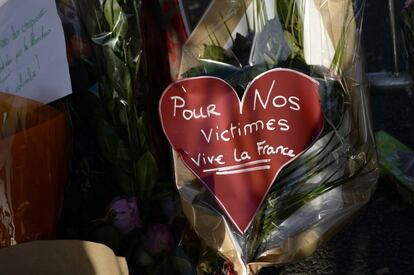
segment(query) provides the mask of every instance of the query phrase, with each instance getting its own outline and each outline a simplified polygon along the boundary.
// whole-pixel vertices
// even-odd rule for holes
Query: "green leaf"
[[[277,4],[277,8],[276,12],[278,15],[282,24],[285,25],[286,25],[288,13],[288,9],[286,5],[285,1],[277,1],[276,4]]]
[[[205,59],[209,59],[221,62],[224,62],[225,60],[225,51],[222,47],[213,45],[205,45],[204,48],[203,58]]]
[[[121,107],[119,111],[119,120],[121,124],[125,126],[127,125],[129,120],[128,117],[128,113],[127,106],[121,105]]]
[[[287,31],[284,31],[284,37],[292,52],[291,57],[292,59],[296,57],[296,56],[300,56],[303,60],[304,59],[303,54],[303,52],[298,45],[295,37],[293,34]]]
[[[107,77],[110,83],[109,87],[110,85],[123,99],[127,99],[131,98],[132,91],[132,87],[131,76],[126,63],[119,57],[109,45],[103,47],[104,55],[104,60],[106,63],[106,69]]]
[[[110,176],[112,182],[110,184],[116,186],[119,192],[121,192],[123,196],[130,197],[135,196],[136,194],[135,182],[131,175],[130,175],[122,169],[115,167],[110,170],[111,173]]]
[[[149,152],[144,153],[138,161],[137,166],[138,173],[137,176],[138,182],[140,186],[141,194],[143,196],[151,197],[153,191],[158,178],[158,167],[155,159],[152,154],[148,151]]]
[[[110,30],[113,30],[114,27],[116,22],[119,18],[120,13],[122,13],[122,12],[121,8],[116,0],[106,0],[104,4],[104,15],[107,22]]]
[[[118,136],[116,129],[105,120],[102,119],[97,122],[97,136],[102,155],[108,161],[114,164],[118,164],[119,161],[127,161],[131,160],[130,151],[123,140]]]
[[[117,0],[106,0],[104,6],[104,15],[108,25],[109,29],[109,30],[112,34],[112,36],[118,39],[120,37],[125,37],[126,34],[128,30],[128,26],[127,17]]]
[[[145,113],[138,118],[137,125],[137,131],[139,142],[140,149],[143,151],[145,151],[149,150],[148,139],[149,141],[148,132],[148,127],[146,122]]]

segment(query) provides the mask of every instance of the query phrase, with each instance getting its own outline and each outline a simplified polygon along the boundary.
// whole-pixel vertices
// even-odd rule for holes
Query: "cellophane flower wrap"
[[[360,33],[365,1],[353,0],[214,0],[211,4],[186,42],[183,48],[179,81],[211,76],[225,81],[241,98],[253,81],[267,72],[283,69],[293,70],[310,77],[319,84],[318,91],[324,126],[319,135],[303,153],[281,169],[261,203],[252,221],[245,230],[239,230],[212,192],[182,158],[185,152],[173,147],[176,184],[180,194],[183,210],[194,229],[207,245],[227,260],[238,274],[256,274],[262,267],[279,265],[298,260],[310,254],[368,201],[375,187],[378,175],[375,143],[370,120],[368,95],[360,44]],[[191,143],[195,138],[188,132],[182,132],[182,138]],[[198,266],[199,274],[209,273],[203,266]],[[176,98],[175,107],[181,107],[185,104]],[[234,190],[231,196],[237,196],[238,190]],[[210,115],[214,115],[215,109],[211,108]],[[187,119],[192,118],[187,111]]]

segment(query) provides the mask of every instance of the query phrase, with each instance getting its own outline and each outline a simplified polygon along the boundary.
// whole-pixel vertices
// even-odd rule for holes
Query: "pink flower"
[[[140,213],[138,208],[137,199],[135,198],[122,199],[118,197],[113,200],[110,204],[108,211],[108,213],[112,219],[112,222],[115,227],[119,229],[122,234],[126,234],[136,228],[141,228],[143,227],[142,223],[140,219]]]
[[[414,0],[407,0],[405,3],[405,8],[407,8],[414,4]]]
[[[148,253],[152,255],[158,254],[163,251],[170,251],[174,249],[175,243],[173,235],[171,229],[169,225],[161,224],[154,224],[149,227],[145,236],[144,246]]]

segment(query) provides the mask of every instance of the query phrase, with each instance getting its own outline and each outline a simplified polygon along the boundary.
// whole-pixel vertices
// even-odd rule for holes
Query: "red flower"
[[[223,274],[228,275],[237,275],[237,274],[233,268],[233,266],[230,262],[226,261],[225,261],[223,265]]]

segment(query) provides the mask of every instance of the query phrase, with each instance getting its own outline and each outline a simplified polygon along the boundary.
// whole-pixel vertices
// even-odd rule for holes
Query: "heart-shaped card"
[[[320,105],[319,91],[319,83],[308,76],[293,70],[279,68],[268,71],[256,77],[247,88],[241,101],[232,87],[221,79],[207,76],[183,79],[172,84],[165,90],[160,101],[160,113],[163,129],[171,145],[179,154],[186,165],[204,184],[209,191],[214,195],[218,202],[241,233],[247,230],[269,190],[282,168],[294,160],[310,147],[319,136],[323,128],[323,117]]]

